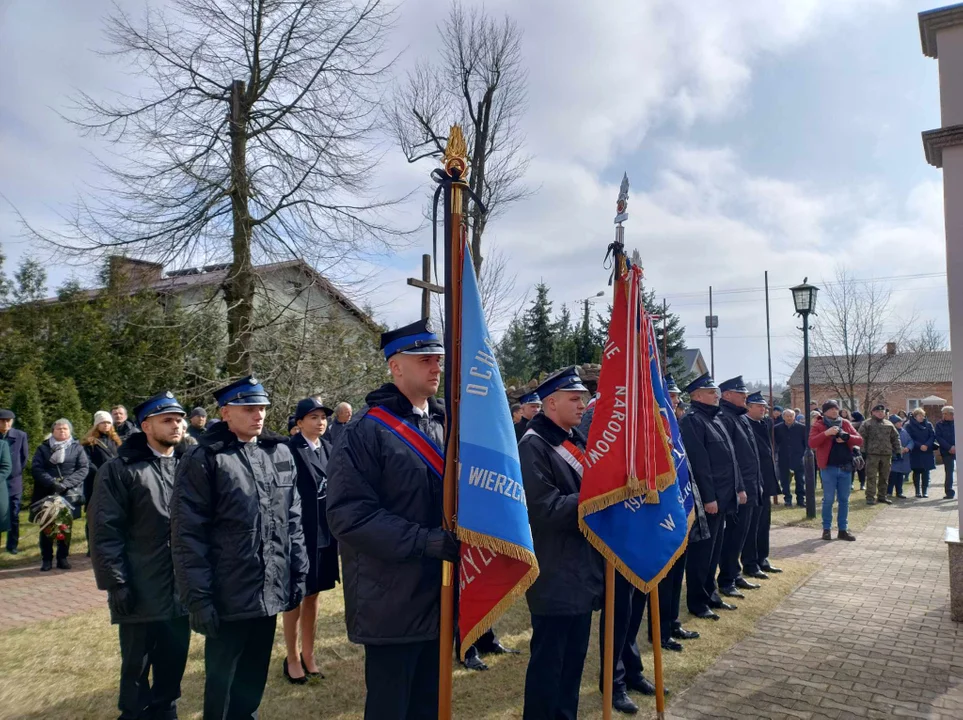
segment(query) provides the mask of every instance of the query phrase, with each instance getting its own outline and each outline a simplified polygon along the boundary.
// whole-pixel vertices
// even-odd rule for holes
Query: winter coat
[[[514,424],[514,428],[517,442],[521,440],[527,429],[528,425],[530,421],[523,416],[518,422]],[[584,414],[583,416],[583,423],[584,421]]]
[[[9,445],[4,442],[0,442],[0,532],[6,532],[10,530],[11,523],[10,510],[10,496],[8,484],[12,468],[12,462]]]
[[[171,507],[172,551],[175,577],[181,599],[192,611],[213,604],[220,618],[227,621],[272,616],[289,609],[293,588],[304,583],[308,568],[301,522],[301,502],[296,486],[295,464],[284,437],[266,431],[253,442],[243,444],[224,423],[219,423],[183,456],[176,470]]]
[[[187,428],[187,434],[195,440],[199,440],[203,436],[206,431],[206,428],[200,428],[196,427],[192,424],[189,424]]]
[[[126,441],[131,435],[140,432],[140,430],[134,422],[128,419],[119,425],[115,424],[114,427],[122,442]]]
[[[440,619],[441,560],[424,556],[429,530],[441,527],[443,514],[443,488],[442,481],[402,439],[367,415],[369,408],[382,407],[431,438],[440,449],[444,444],[445,409],[441,400],[429,399],[427,417],[419,415],[395,384],[388,383],[366,396],[366,407],[352,418],[335,446],[328,465],[327,522],[341,549],[347,635],[353,643],[379,645],[422,642],[438,638]]]
[[[920,422],[912,415],[904,426],[913,442],[914,446],[910,454],[910,465],[913,470],[931,470],[935,468],[935,458],[934,453],[936,445],[936,433],[932,424],[927,418]],[[926,450],[921,450],[922,446],[926,446]]]
[[[898,429],[887,419],[880,420],[875,417],[871,417],[860,425],[859,432],[864,441],[863,454],[868,455],[890,456],[899,455],[901,451]]]
[[[10,448],[12,467],[8,482],[9,494],[12,496],[22,494],[22,473],[27,464],[29,458],[28,443],[28,437],[25,432],[16,428],[12,428],[4,435],[0,435],[0,438],[4,439]]]
[[[755,507],[760,505],[763,497],[763,487],[754,432],[751,427],[746,408],[737,406],[723,399],[720,403],[720,412],[719,416],[731,439],[747,496],[746,506]]]
[[[89,504],[92,495],[96,475],[99,468],[118,455],[118,446],[110,436],[102,436],[94,440],[83,439],[82,443],[88,459],[88,472],[84,482],[84,494],[85,502]]]
[[[78,519],[83,503],[83,484],[88,472],[88,458],[81,445],[73,439],[67,447],[63,463],[57,465],[50,462],[53,449],[49,440],[39,444],[32,461],[31,471],[34,482],[34,490],[31,504],[52,495],[59,494],[65,497],[74,507],[74,517]],[[59,483],[63,488],[59,493],[55,490],[55,483]]]
[[[732,443],[719,415],[720,407],[693,401],[680,422],[680,429],[689,464],[692,477],[698,487],[703,504],[716,502],[720,513],[734,512],[738,505],[737,493],[744,490],[744,486]]]
[[[757,421],[749,419],[749,423],[755,438],[764,497],[771,497],[780,493],[780,488],[771,446],[770,425],[767,419]]]
[[[528,428],[536,434],[527,433],[519,443],[519,456],[535,552],[539,566],[539,576],[526,594],[530,612],[534,615],[549,615],[556,616],[584,614],[600,608],[604,589],[604,560],[578,528],[578,506],[581,476],[555,449],[567,439],[584,451],[585,440],[576,430],[568,434],[541,412],[529,422]]]
[[[814,450],[818,469],[826,469],[830,463],[830,456],[833,444],[841,444],[836,442],[836,437],[824,435],[828,429],[823,417],[819,417],[812,424],[809,439],[810,447]],[[841,430],[850,435],[846,443],[850,458],[853,449],[863,444],[863,438],[848,420],[841,419]]]
[[[288,444],[293,456],[297,472],[297,484],[302,510],[301,519],[309,565],[306,581],[306,595],[312,595],[320,591],[332,589],[339,579],[337,543],[331,535],[326,518],[327,492],[327,475],[331,446],[323,437],[319,438],[320,446],[318,453],[313,449],[303,435],[299,434],[290,439]]]
[[[174,484],[176,457],[160,458],[150,449],[145,433],[135,433],[119,449],[118,456],[104,463],[99,469],[88,507],[88,519],[92,564],[98,588],[111,594],[124,585],[133,593],[134,605],[131,614],[118,615],[111,602],[111,620],[114,624],[162,621],[186,614],[186,609],[177,598],[171,552],[170,502]]]
[[[951,448],[955,448],[955,420],[950,421],[940,420],[935,424],[936,444],[940,451],[941,455],[944,459],[948,457],[955,458],[955,454],[950,453]]]
[[[901,473],[907,474],[911,472],[910,458],[909,453],[904,454],[901,450],[898,460],[894,460],[891,467],[891,471]],[[915,444],[904,426],[899,432],[900,442],[902,448],[909,448],[911,451]]]
[[[784,422],[774,426],[774,434],[778,460],[780,467],[786,467],[793,469],[801,466],[803,457],[808,445],[808,439],[805,425],[795,420],[791,425]]]
[[[329,424],[325,433],[322,437],[332,448],[346,426],[346,424],[341,422],[334,418]]]

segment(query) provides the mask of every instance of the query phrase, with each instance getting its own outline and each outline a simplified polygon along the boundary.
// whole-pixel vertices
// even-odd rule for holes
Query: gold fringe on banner
[[[540,574],[536,556],[525,548],[496,537],[458,527],[456,536],[463,542],[528,564],[529,568],[525,575],[518,582],[481,620],[475,627],[469,630],[461,644],[460,659],[463,661],[468,650],[476,640],[489,630],[514,602],[530,588]]]

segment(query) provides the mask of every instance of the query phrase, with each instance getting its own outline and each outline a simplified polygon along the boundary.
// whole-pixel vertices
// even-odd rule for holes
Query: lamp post
[[[807,444],[803,459],[806,494],[806,510],[807,518],[816,518],[815,491],[815,460],[813,452],[808,443],[808,438],[811,430],[809,355],[809,315],[815,315],[816,299],[818,288],[807,283],[808,278],[804,278],[803,284],[790,288],[796,313],[802,317],[803,325],[804,352],[803,357],[804,407]]]

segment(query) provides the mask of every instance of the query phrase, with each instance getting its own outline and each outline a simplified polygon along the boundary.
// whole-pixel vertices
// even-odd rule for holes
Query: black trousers
[[[533,631],[525,686],[523,720],[577,720],[581,679],[591,631],[592,612],[568,616],[547,616],[531,615]]]
[[[762,511],[763,507],[755,506],[750,509],[749,524],[741,554],[741,570],[747,572],[755,572],[760,570],[760,565],[764,556],[759,556],[759,533]],[[765,497],[764,502],[770,499]]]
[[[124,623],[118,625],[121,656],[120,685],[118,707],[121,712],[120,720],[172,720],[177,717],[176,703],[181,694],[181,683],[188,655],[190,640],[189,620],[186,616],[166,621],[139,623]],[[153,685],[148,681],[153,672]]]
[[[954,483],[955,459],[955,455],[951,455],[948,453],[943,459],[945,479],[944,486],[945,495],[955,495],[953,487]],[[11,504],[11,512],[12,510],[12,502]],[[14,518],[11,515],[11,520]]]
[[[607,650],[613,654],[614,665],[613,680],[613,693],[626,692],[626,678],[639,678],[644,670],[637,642],[637,636],[640,629],[646,604],[646,595],[642,593],[616,571],[615,576],[614,619],[613,647]],[[606,619],[604,603],[599,622],[600,665],[599,672],[599,688],[602,692],[604,667],[602,660],[607,649],[604,646],[604,630]]]
[[[6,548],[8,552],[17,549],[19,541],[19,532],[20,520],[19,515],[22,496],[20,492],[9,494],[10,524],[10,528],[7,533],[6,544]]]
[[[694,544],[687,551],[686,575],[687,597],[687,608],[693,614],[701,613],[708,609],[716,590],[715,585],[715,577],[721,555],[725,525],[725,517],[722,513],[706,514],[710,537]]]
[[[740,505],[737,511],[727,516],[722,549],[719,565],[718,588],[728,587],[732,585],[741,572],[740,557],[751,527],[753,508],[747,505]]]
[[[795,494],[797,505],[802,506],[805,500],[805,478],[801,456],[796,463],[792,463],[780,461],[779,466],[779,470],[781,486],[786,505],[791,505],[793,496],[792,491],[792,480],[790,472],[795,479]]]
[[[673,629],[681,627],[679,616],[682,585],[689,551],[687,549],[679,558],[667,574],[659,584],[660,633],[662,640],[668,639]]]
[[[420,642],[386,645],[365,645],[365,672],[366,698],[364,720],[437,720],[438,710],[439,659],[439,639]]]
[[[768,558],[770,551],[770,539],[771,523],[772,503],[771,498],[765,497],[762,505],[758,510],[758,520],[756,534],[756,553],[759,569],[768,564]],[[743,564],[745,569],[746,563],[744,558]]]
[[[39,544],[42,560],[49,561],[53,560],[54,554],[53,548],[54,540],[44,532],[41,532],[39,538]],[[69,552],[69,540],[65,541],[56,541],[57,548],[56,555],[57,560],[67,559]]]
[[[245,720],[256,719],[266,683],[276,626],[276,615],[243,620],[221,622],[216,638],[207,638],[205,648],[205,667],[206,679],[204,697],[204,720]]]

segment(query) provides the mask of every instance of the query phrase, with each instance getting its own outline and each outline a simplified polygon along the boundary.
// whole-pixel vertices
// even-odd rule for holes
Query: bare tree
[[[922,328],[916,336],[910,340],[910,348],[912,352],[918,353],[940,351],[948,349],[947,337],[937,329],[935,321],[931,319],[925,322]]]
[[[138,95],[118,95],[109,103],[82,92],[67,118],[87,134],[104,137],[116,146],[109,162],[103,163],[109,182],[78,201],[67,234],[28,230],[64,249],[89,254],[129,253],[165,262],[232,261],[224,286],[229,342],[225,364],[232,375],[251,371],[254,325],[255,263],[293,256],[330,266],[373,251],[384,251],[397,236],[386,216],[390,202],[373,199],[370,182],[377,161],[374,132],[388,63],[383,60],[383,36],[393,16],[381,0],[170,0],[167,10],[150,9],[138,20],[118,7],[105,26],[110,52],[150,85]]]
[[[519,121],[527,106],[527,75],[522,62],[520,29],[508,16],[496,21],[481,9],[464,10],[457,1],[439,30],[444,48],[436,62],[421,61],[409,74],[406,82],[396,94],[387,115],[394,134],[410,163],[443,155],[451,124],[458,123],[464,128],[471,162],[469,185],[489,210],[484,217],[465,195],[464,215],[469,222],[473,260],[480,281],[484,284],[482,240],[487,221],[511,204],[530,194],[530,189],[522,182],[530,159],[523,151],[523,141]]]
[[[903,381],[916,369],[920,355],[912,349],[913,329],[919,323],[916,314],[901,316],[897,313],[890,287],[884,282],[857,280],[844,269],[838,267],[834,282],[827,283],[819,294],[818,315],[812,323],[811,353],[814,357],[813,384],[826,384],[851,408],[855,409],[860,401],[864,409],[881,401],[890,385]],[[897,352],[904,348],[910,348],[910,352]]]

